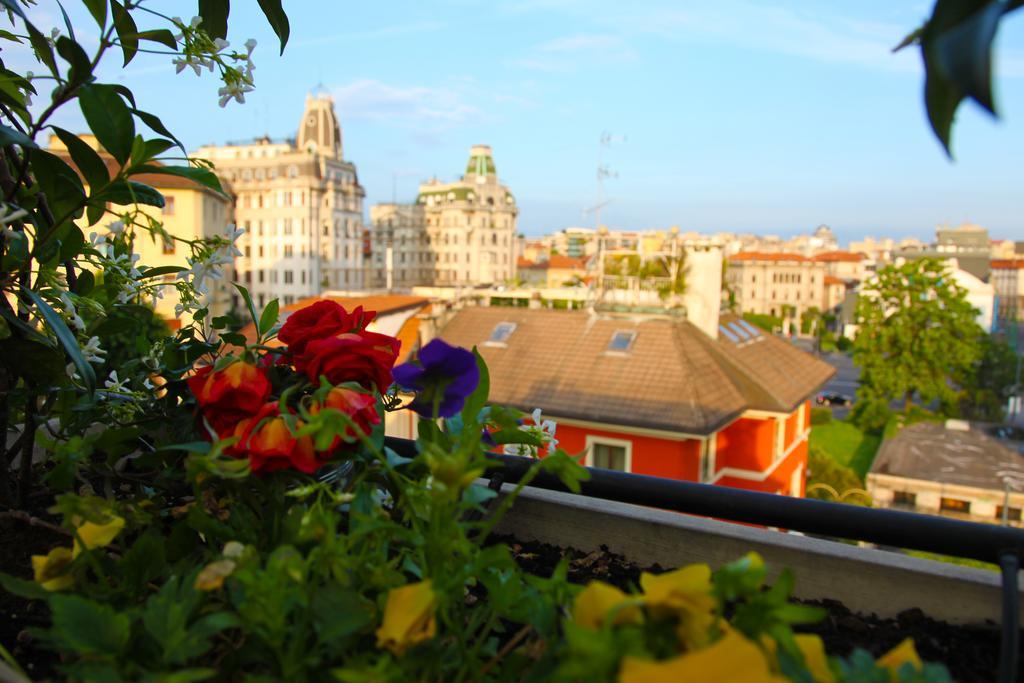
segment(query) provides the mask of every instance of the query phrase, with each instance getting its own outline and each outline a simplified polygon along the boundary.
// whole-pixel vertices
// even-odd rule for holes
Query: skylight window
[[[724,336],[730,341],[734,343],[738,344],[740,340],[736,336],[735,334],[723,325],[719,325],[719,332]]]
[[[735,322],[731,322],[727,324],[728,329],[732,331],[739,339],[744,341],[748,340],[752,337],[747,330],[739,325]]]
[[[746,320],[741,320],[736,324],[738,324],[750,333],[753,338],[760,338],[762,335],[760,329],[754,326]]]
[[[509,322],[502,322],[496,325],[487,342],[493,344],[504,344],[515,330],[517,324]]]
[[[612,351],[624,352],[629,350],[636,337],[635,331],[616,331],[613,335],[608,345],[607,350]]]

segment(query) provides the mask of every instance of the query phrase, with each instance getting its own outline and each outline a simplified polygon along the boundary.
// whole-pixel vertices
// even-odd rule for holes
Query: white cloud
[[[446,128],[461,125],[479,118],[481,113],[477,107],[465,103],[460,92],[447,88],[433,88],[421,86],[404,87],[386,84],[373,79],[361,79],[344,86],[334,88],[332,92],[340,116],[345,119],[376,121],[404,121],[415,126],[427,126],[435,128]]]
[[[534,46],[529,55],[516,59],[510,60],[506,63],[514,67],[553,73],[571,73],[587,66],[601,66],[631,62],[637,59],[636,55],[625,41],[620,36],[605,34],[578,34],[556,38]]]

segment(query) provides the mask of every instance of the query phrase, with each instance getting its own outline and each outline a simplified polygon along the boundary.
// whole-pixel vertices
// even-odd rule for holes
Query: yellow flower
[[[915,669],[921,670],[923,666],[914,645],[913,638],[906,638],[894,648],[876,660],[877,665],[890,670],[890,677],[893,682],[898,680],[898,670],[906,663],[911,663]]]
[[[376,630],[377,646],[387,649],[400,657],[408,647],[429,639],[435,635],[436,629],[435,609],[436,605],[436,596],[432,589],[432,583],[430,579],[390,590],[387,597],[382,625]]]
[[[718,683],[784,683],[787,679],[772,674],[767,660],[759,648],[736,631],[730,631],[714,644],[706,648],[687,653],[675,658],[658,662],[628,656],[623,659],[619,674],[619,683],[678,683],[684,681],[704,681]]]
[[[643,599],[655,614],[673,612],[678,616],[677,638],[688,648],[700,647],[706,644],[714,618],[715,600],[712,594],[711,575],[710,567],[704,564],[686,566],[671,572],[656,575],[643,572],[640,582],[644,595]]]
[[[797,645],[803,655],[806,667],[815,683],[835,683],[836,679],[828,665],[828,659],[821,639],[818,635],[798,634],[794,636]]]
[[[67,571],[73,559],[72,552],[69,548],[59,547],[52,549],[46,556],[32,555],[31,560],[34,572],[34,579],[45,589],[49,591],[58,591],[66,589],[73,585],[74,579]]]
[[[206,591],[210,591],[218,589],[223,585],[225,579],[232,574],[236,566],[235,562],[230,559],[226,559],[213,562],[204,567],[197,576],[194,584],[195,590]]]
[[[90,550],[104,547],[110,544],[123,528],[125,523],[123,518],[113,516],[109,522],[102,524],[96,524],[88,521],[76,527],[76,535],[73,556],[77,557],[83,550]]]
[[[583,627],[596,630],[600,629],[606,615],[615,608],[631,598],[614,586],[598,581],[591,581],[575,598],[572,612],[575,623]],[[620,608],[615,614],[612,623],[616,624],[633,623],[640,623],[642,615],[638,607],[630,605]]]

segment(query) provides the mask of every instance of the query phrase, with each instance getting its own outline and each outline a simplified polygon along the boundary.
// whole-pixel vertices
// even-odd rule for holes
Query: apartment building
[[[997,299],[997,319],[1001,322],[1013,320],[1024,321],[1024,257],[1019,258],[992,260],[991,265],[991,283],[994,287]]]
[[[362,211],[365,192],[358,180],[355,164],[344,160],[341,129],[330,96],[307,96],[295,140],[275,141],[265,137],[250,143],[200,147],[196,155],[212,161],[219,176],[230,183],[236,195],[235,222],[247,232],[238,245],[244,254],[236,261],[237,280],[248,288],[259,306],[277,297],[284,306],[327,289],[361,288],[364,284]]]
[[[403,204],[388,203],[375,205],[370,210],[370,220],[372,227],[370,234],[371,253],[367,268],[367,285],[372,289],[402,289],[433,284],[434,268],[434,256],[426,229],[426,218],[423,206],[416,204]]]
[[[808,308],[816,308],[821,310],[826,303],[825,293],[826,263],[799,254],[779,253],[742,252],[729,257],[727,277],[731,290],[735,294],[738,307],[743,313],[752,313],[799,319]]]

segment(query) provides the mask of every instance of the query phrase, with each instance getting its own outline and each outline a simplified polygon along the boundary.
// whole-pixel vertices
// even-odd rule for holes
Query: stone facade
[[[435,179],[421,185],[415,205],[381,204],[371,208],[372,231],[367,285],[372,288],[405,288],[418,285],[471,286],[509,283],[516,277],[517,237],[516,233],[517,209],[513,195],[498,179],[490,147],[485,145],[472,146],[466,172],[457,182],[443,183]]]
[[[305,297],[318,295],[323,289],[357,289],[364,286],[362,214],[365,191],[359,183],[355,165],[344,160],[341,131],[330,96],[307,97],[296,141],[276,142],[264,137],[251,143],[201,147],[196,155],[212,161],[219,176],[230,183],[236,195],[235,214],[236,224],[247,231],[238,244],[244,255],[236,262],[237,280],[249,289],[259,307],[278,297],[284,306]]]

